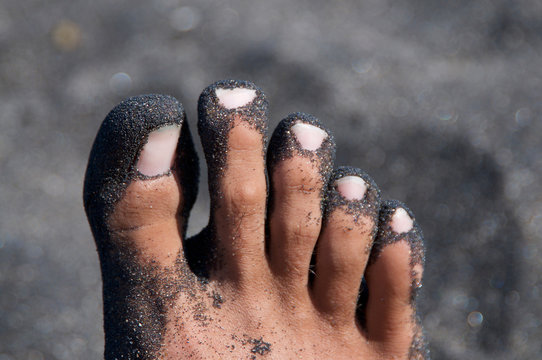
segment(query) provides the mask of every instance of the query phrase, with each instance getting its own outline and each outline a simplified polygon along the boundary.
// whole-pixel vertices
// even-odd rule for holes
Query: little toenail
[[[392,217],[391,224],[390,224],[393,231],[399,234],[409,232],[413,227],[413,219],[409,215],[405,209],[399,207],[395,211]]]
[[[228,109],[233,109],[244,106],[253,101],[256,96],[256,90],[252,89],[242,88],[227,89],[221,88],[216,88],[215,92],[220,104],[224,107]]]
[[[180,126],[176,125],[169,125],[160,128],[150,133],[147,142],[141,151],[137,165],[137,170],[142,174],[146,176],[157,176],[168,172],[172,167],[175,157],[176,149],[180,132]]]
[[[345,199],[350,200],[359,200],[363,199],[367,189],[367,185],[364,180],[357,176],[346,176],[339,179],[335,182],[338,191]]]
[[[302,148],[306,150],[315,151],[320,147],[322,143],[328,136],[327,132],[315,126],[308,124],[299,122],[291,127],[291,129]]]

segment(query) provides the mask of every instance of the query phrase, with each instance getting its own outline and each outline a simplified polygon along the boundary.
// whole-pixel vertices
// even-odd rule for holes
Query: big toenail
[[[254,100],[256,96],[256,90],[252,89],[242,88],[227,89],[221,88],[216,88],[215,92],[220,104],[224,107],[228,109],[233,109],[244,106]]]
[[[176,125],[169,125],[160,128],[150,133],[148,137],[148,140],[140,154],[138,162],[136,167],[139,172],[146,176],[157,176],[168,172],[171,168],[174,162],[176,149],[180,132],[180,126]]]
[[[392,230],[398,234],[405,233],[409,231],[413,228],[413,219],[409,215],[405,209],[399,207],[395,211],[392,217],[391,223],[390,225]]]
[[[367,189],[367,185],[364,180],[357,176],[345,176],[335,181],[336,186],[338,191],[345,199],[350,200],[359,200],[363,199]]]
[[[322,143],[328,136],[327,132],[315,126],[308,124],[299,122],[291,127],[291,129],[302,148],[306,150],[315,151],[320,147]]]

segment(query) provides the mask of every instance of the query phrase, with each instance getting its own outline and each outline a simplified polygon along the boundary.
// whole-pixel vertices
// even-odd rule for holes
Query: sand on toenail
[[[404,241],[408,243],[410,247],[410,261],[412,280],[413,285],[421,283],[416,280],[414,275],[423,268],[425,261],[425,250],[422,231],[415,219],[413,213],[404,203],[394,200],[387,200],[382,203],[379,215],[379,226],[378,231],[369,260],[369,265],[374,263],[379,257],[382,251],[386,246],[400,241]],[[407,231],[397,232],[392,227],[393,218],[397,215],[404,223],[400,222],[401,228],[398,224],[397,230],[405,230]],[[414,303],[416,293],[419,286],[412,286],[412,303]]]
[[[397,208],[393,215],[390,223],[391,229],[395,232],[399,234],[405,233],[411,230],[413,226],[414,222],[412,218],[408,214],[405,209],[401,208]]]
[[[382,203],[379,218],[379,224],[378,234],[374,244],[369,262],[371,263],[377,259],[380,253],[385,246],[402,240],[408,242],[411,248],[411,265],[424,264],[425,260],[425,249],[423,243],[423,234],[413,215],[412,211],[403,203],[396,200],[387,200]],[[409,231],[398,233],[392,227],[393,218],[399,208],[403,210],[398,213],[405,220],[406,226],[410,223],[408,219],[412,220],[412,225]]]
[[[228,153],[229,132],[233,128],[235,119],[241,119],[252,128],[262,134],[262,158],[265,158],[265,149],[267,145],[267,125],[268,103],[263,91],[250,82],[237,80],[221,80],[205,88],[198,99],[198,130],[204,150],[209,172],[209,190],[212,195],[220,196],[218,181],[224,173],[226,168],[226,160]],[[245,94],[245,101],[251,92],[254,92],[254,98],[241,107],[227,108],[218,100],[217,90],[246,90],[251,91]]]
[[[109,112],[99,129],[90,154],[85,177],[83,196],[86,213],[95,237],[99,239],[109,237],[105,223],[116,203],[120,200],[129,184],[136,179],[144,179],[148,177],[137,170],[137,165],[143,143],[150,133],[161,127],[172,125],[181,127],[180,136],[176,150],[175,167],[178,173],[183,192],[184,202],[183,216],[187,215],[195,200],[198,186],[199,169],[196,150],[195,151],[182,104],[171,96],[155,94],[149,94],[129,98],[124,100]]]
[[[290,128],[294,134],[297,140],[300,144],[303,149],[313,151],[317,150],[321,146],[323,141],[327,138],[328,135],[326,131],[319,128],[313,125],[308,124],[300,122],[298,122]]]
[[[353,216],[353,221],[357,222],[359,218],[363,216],[372,219],[376,224],[380,207],[380,190],[372,178],[368,174],[357,168],[351,167],[340,167],[332,173],[326,195],[325,204],[325,211],[324,222],[327,222],[331,213],[340,207],[348,214]],[[337,182],[341,185],[339,180],[347,178],[345,181],[358,182],[350,184],[347,189],[359,191],[365,186],[364,195],[360,198],[347,199],[340,191]],[[350,181],[348,178],[352,178]]]
[[[269,143],[267,163],[267,168],[270,173],[273,173],[275,167],[281,162],[294,156],[301,156],[309,159],[314,166],[318,167],[318,172],[323,184],[327,184],[333,168],[336,146],[334,138],[331,132],[321,124],[319,120],[311,115],[303,113],[294,113],[289,115],[281,121],[273,133]],[[318,135],[326,134],[319,146],[314,150],[310,150],[304,149],[300,143],[295,137],[294,128],[297,125],[304,125],[313,127],[318,129]],[[271,191],[268,211],[271,212],[273,204],[273,194]],[[327,186],[323,186],[321,192],[322,198]],[[270,180],[274,181],[271,175]]]
[[[221,105],[228,109],[233,109],[244,106],[253,101],[257,94],[255,89],[239,88],[230,89],[220,88],[216,88],[215,93]]]
[[[350,200],[361,200],[364,196],[367,189],[367,184],[360,177],[354,176],[346,176],[335,181],[335,185],[336,185],[339,192],[345,199]]]
[[[161,175],[167,173],[173,165],[175,158],[175,153],[180,133],[180,126],[176,125],[168,125],[160,128],[150,133],[147,141],[140,154],[138,162],[136,166],[138,171],[143,175],[151,177]]]

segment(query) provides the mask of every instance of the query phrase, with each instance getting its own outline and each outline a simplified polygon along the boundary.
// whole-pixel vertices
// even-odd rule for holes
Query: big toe
[[[85,179],[84,198],[85,208],[99,249],[103,255],[109,247],[122,245],[154,260],[173,258],[179,252],[188,214],[196,196],[198,169],[197,160],[182,105],[172,97],[160,95],[144,95],[124,100],[109,113],[103,122],[95,140],[90,156]],[[151,233],[163,235],[151,237],[158,240],[149,241]]]

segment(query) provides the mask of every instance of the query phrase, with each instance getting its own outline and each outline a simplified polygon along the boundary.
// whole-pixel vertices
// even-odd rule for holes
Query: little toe
[[[207,161],[211,202],[211,213],[209,225],[199,238],[211,238],[219,256],[214,262],[214,267],[227,267],[227,271],[221,271],[221,276],[232,277],[237,281],[258,276],[265,258],[264,242],[265,236],[265,213],[267,189],[264,154],[267,126],[267,101],[262,91],[250,82],[226,80],[215,83],[204,90],[200,97],[198,106],[199,114],[198,128]]]
[[[308,276],[311,257],[321,229],[323,192],[332,170],[335,151],[335,144],[332,136],[314,117],[306,114],[297,113],[289,116],[281,122],[273,134],[268,151],[268,169],[270,174],[269,235],[269,258],[273,273],[280,278],[281,285],[289,287],[288,291],[294,299],[292,292],[300,290],[308,294]]]
[[[423,237],[411,211],[402,203],[395,201],[386,201],[381,206],[379,228],[375,241],[366,273],[366,277],[368,288],[368,300],[365,312],[366,326],[369,339],[384,353],[415,359],[424,359],[423,337],[419,323],[416,316],[415,297],[417,291],[421,286],[424,258]]]
[[[323,229],[317,244],[316,255],[316,271],[313,290],[316,303],[320,310],[328,315],[332,322],[337,325],[356,326],[356,319],[355,315],[360,285],[376,230],[380,200],[380,191],[372,179],[359,169],[344,167],[338,169],[331,178],[328,191]]]
[[[111,246],[125,245],[152,260],[174,259],[179,252],[189,211],[194,202],[197,190],[198,164],[182,106],[175,98],[161,95],[145,95],[126,99],[110,112],[102,124],[94,143],[90,156],[85,179],[84,197],[85,209],[101,255]],[[156,242],[147,240],[153,230],[165,236],[156,237]]]

